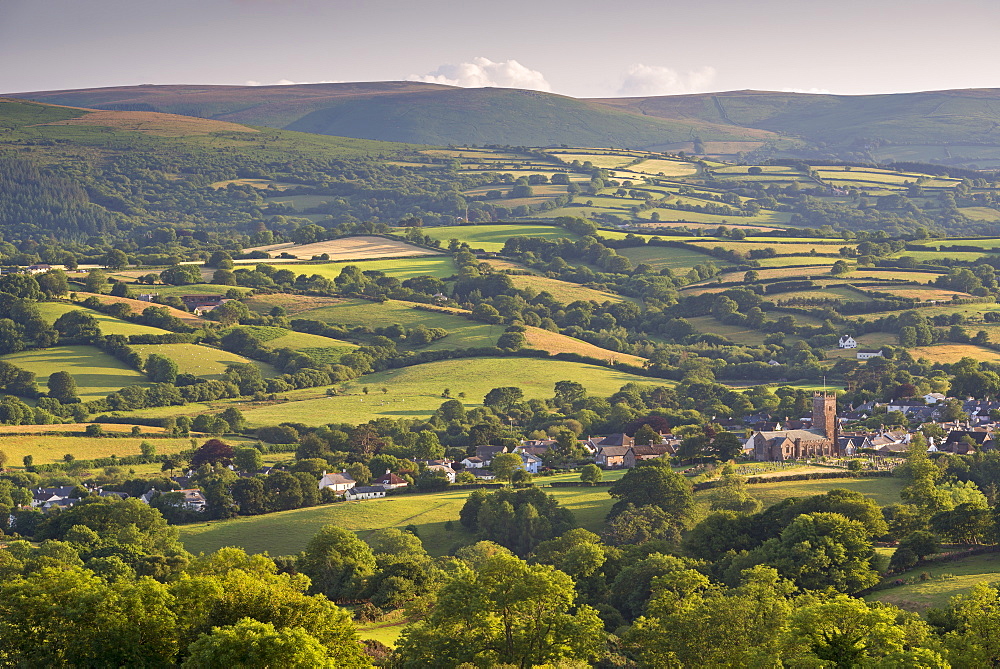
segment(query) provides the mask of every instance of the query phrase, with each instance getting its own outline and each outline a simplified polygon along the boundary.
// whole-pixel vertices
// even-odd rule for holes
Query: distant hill
[[[758,160],[776,155],[870,161],[920,161],[981,168],[1000,168],[1000,89],[974,89],[882,95],[847,96],[758,91],[739,91],[693,95],[584,100],[533,91],[494,88],[470,89],[413,82],[377,82],[278,86],[141,86],[20,93],[12,95],[57,104],[111,110],[161,112],[330,135],[423,144],[490,144],[536,146],[559,145],[680,150],[727,156],[757,151],[753,158]]]
[[[700,140],[761,143],[779,139],[774,132],[691,118],[678,120],[656,117],[569,97],[525,90],[492,88],[470,89],[411,82],[382,82],[374,83],[320,84],[281,86],[143,86],[22,93],[14,96],[55,104],[110,110],[160,112],[329,135],[435,145],[460,144],[490,144],[532,146],[560,145],[650,148]]]

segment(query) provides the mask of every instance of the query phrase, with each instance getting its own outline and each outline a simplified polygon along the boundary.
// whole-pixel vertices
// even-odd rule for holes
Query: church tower
[[[818,392],[814,392],[813,399],[812,428],[816,430],[821,430],[826,438],[834,441],[834,448],[836,448],[837,428],[837,420],[836,393]]]

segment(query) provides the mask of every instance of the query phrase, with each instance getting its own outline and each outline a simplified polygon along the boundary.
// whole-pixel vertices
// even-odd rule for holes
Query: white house
[[[946,396],[942,393],[931,392],[923,396],[923,399],[927,405],[937,404],[937,403],[946,401]]]
[[[857,343],[855,339],[849,335],[843,335],[840,339],[838,344],[839,348],[844,349],[852,349],[857,347]]]
[[[465,469],[478,469],[483,468],[486,466],[484,462],[481,458],[474,456],[464,458],[461,463]]]
[[[537,474],[542,466],[542,459],[532,454],[523,452],[520,453],[523,467],[526,471],[532,474]]]
[[[355,486],[356,481],[344,472],[327,473],[325,471],[318,484],[320,490],[327,489],[333,490],[336,493],[343,493]]]
[[[434,464],[427,467],[428,471],[445,473],[450,483],[454,483],[456,479],[456,472],[451,466],[440,464]]]
[[[383,497],[386,495],[386,490],[380,486],[356,486],[344,492],[345,499],[350,501],[364,499],[369,499]]]
[[[406,487],[409,484],[405,480],[392,473],[388,468],[383,476],[372,482],[374,485],[381,486],[384,490],[389,490]]]
[[[194,488],[175,491],[184,495],[183,507],[197,512],[203,512],[207,504],[206,500],[200,489]]]
[[[883,352],[880,348],[879,350],[857,350],[856,356],[858,360],[867,360],[876,357],[883,357]]]

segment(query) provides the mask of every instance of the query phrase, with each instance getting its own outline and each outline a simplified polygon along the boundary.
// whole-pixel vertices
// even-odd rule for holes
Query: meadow
[[[906,581],[905,585],[878,590],[863,597],[868,601],[882,601],[910,611],[924,613],[928,608],[945,606],[951,597],[966,593],[976,585],[1000,582],[1000,553],[976,555],[953,561],[941,561],[931,560],[918,565],[909,571],[889,577],[886,581],[894,582],[898,580]],[[921,580],[922,573],[929,577],[925,580]]]
[[[659,270],[668,268],[676,272],[685,272],[696,265],[711,263],[721,266],[725,263],[708,255],[684,248],[679,248],[647,245],[647,246],[628,248],[618,250],[618,254],[628,258],[634,266],[643,263],[651,265],[654,269]]]
[[[41,302],[37,304],[41,316],[45,321],[52,323],[64,314],[74,311],[80,311],[88,314],[97,320],[102,334],[107,335],[161,334],[169,333],[163,329],[125,321],[100,312],[61,302]]]
[[[373,270],[382,272],[389,276],[403,280],[409,278],[426,275],[444,279],[454,275],[456,270],[453,260],[450,256],[433,255],[428,257],[389,259],[384,259],[301,265],[295,266],[294,271],[298,274],[304,274],[308,276],[316,275],[333,280],[340,274],[344,267],[351,265],[355,266],[364,271]]]
[[[87,345],[69,345],[24,351],[3,356],[3,360],[36,374],[36,382],[40,390],[45,390],[48,377],[55,372],[64,371],[69,372],[76,382],[78,396],[84,401],[101,398],[123,387],[131,385],[150,386],[145,376],[95,347]]]
[[[593,301],[599,304],[608,301],[612,302],[635,301],[634,299],[605,291],[601,291],[586,287],[582,285],[542,276],[534,275],[511,275],[510,278],[515,287],[521,290],[532,290],[537,293],[546,292],[550,294],[557,300],[565,304],[569,304],[575,301]]]
[[[516,225],[471,225],[436,227],[430,227],[423,229],[424,234],[434,239],[440,240],[445,246],[452,239],[457,239],[461,242],[466,242],[473,248],[479,248],[489,252],[495,252],[501,250],[508,238],[516,236],[539,237],[549,239],[564,238],[574,240],[580,238],[573,233],[563,228],[551,225],[514,224]]]
[[[145,440],[141,437],[121,436],[89,437],[45,434],[43,435],[3,435],[0,448],[8,457],[11,465],[20,466],[24,456],[31,455],[35,464],[62,462],[65,454],[71,454],[76,460],[102,458],[114,456],[121,457],[141,455],[140,444]],[[155,447],[157,454],[169,454],[192,448],[191,440],[186,438],[156,438],[147,440]],[[77,426],[78,430],[82,431],[84,426]],[[227,442],[233,441],[227,437]]]
[[[342,394],[326,397],[317,389],[308,389],[282,394],[291,401],[247,410],[244,415],[252,426],[277,424],[284,421],[300,422],[309,425],[344,422],[358,424],[380,417],[400,418],[429,416],[447,399],[442,395],[447,388],[453,398],[465,393],[461,401],[469,408],[480,405],[487,392],[498,386],[516,386],[522,389],[525,399],[552,398],[555,383],[561,379],[581,382],[592,396],[607,397],[629,382],[647,385],[670,385],[669,381],[637,376],[609,368],[565,361],[530,358],[498,358],[484,357],[440,361],[369,374],[341,385]]]
[[[278,376],[278,372],[270,364],[252,360],[236,354],[207,346],[196,344],[178,343],[169,344],[134,345],[133,348],[144,358],[151,354],[157,354],[168,357],[177,364],[179,373],[187,373],[204,378],[213,379],[221,379],[229,364],[253,364],[260,368],[264,377]]]
[[[263,326],[237,326],[256,337],[266,347],[274,349],[287,348],[310,355],[319,362],[332,364],[338,362],[341,356],[359,347],[355,344],[342,340],[306,333],[297,332],[282,328]]]

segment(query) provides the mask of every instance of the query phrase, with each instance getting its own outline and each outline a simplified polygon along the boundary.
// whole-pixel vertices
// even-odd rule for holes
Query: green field
[[[345,266],[352,265],[357,267],[363,271],[372,270],[383,272],[388,276],[403,279],[426,275],[442,278],[446,278],[455,274],[456,269],[452,258],[447,256],[432,256],[427,257],[356,261],[349,261],[330,263],[287,266],[280,263],[273,265],[278,269],[287,268],[298,274],[305,274],[306,276],[319,275],[326,278],[335,279]]]
[[[159,334],[167,334],[167,330],[134,323],[118,319],[104,313],[68,304],[55,302],[41,302],[37,304],[41,317],[48,322],[52,323],[64,314],[73,311],[82,311],[94,317],[98,322],[102,334],[108,335]]]
[[[647,385],[668,385],[669,382],[634,375],[604,367],[563,361],[531,358],[491,358],[487,357],[440,361],[369,374],[342,385],[345,394],[326,398],[318,389],[306,389],[283,394],[292,401],[246,411],[246,418],[253,425],[274,425],[286,420],[311,425],[342,422],[358,424],[381,416],[395,418],[429,416],[444,402],[443,391],[449,388],[454,398],[462,391],[467,395],[462,402],[468,407],[479,406],[487,392],[498,386],[516,386],[522,388],[526,399],[552,397],[557,380],[574,380],[584,384],[592,396],[606,397],[614,393],[625,383],[635,382]],[[370,395],[362,394],[365,387],[370,389]],[[384,394],[380,391],[384,386],[389,391]]]
[[[684,272],[699,264],[703,265],[710,262],[718,266],[727,264],[726,262],[696,251],[683,248],[656,246],[646,246],[627,248],[618,250],[618,254],[629,259],[634,266],[643,263],[649,264],[657,270],[668,268],[676,272]]]
[[[25,351],[4,356],[3,360],[36,374],[36,380],[40,390],[45,390],[48,377],[58,371],[65,371],[70,373],[76,381],[78,396],[85,401],[99,398],[128,385],[150,385],[145,376],[95,347],[87,345],[71,345]]]
[[[626,297],[605,291],[600,291],[577,284],[546,277],[534,275],[511,275],[510,279],[516,288],[522,290],[533,290],[537,293],[547,292],[557,300],[565,304],[569,304],[575,301],[593,301],[599,303],[607,301],[613,302],[632,301]]]
[[[140,445],[144,439],[140,437],[98,437],[47,435],[14,435],[2,434],[0,438],[0,443],[11,464],[20,465],[24,456],[31,455],[35,464],[62,462],[64,454],[72,454],[77,460],[109,457],[113,455],[120,457],[140,455]],[[147,440],[155,446],[157,454],[175,453],[192,447],[189,439],[157,438]],[[154,469],[159,472],[160,468],[158,463]],[[228,437],[226,442],[233,442]]]
[[[422,232],[431,238],[439,240],[446,245],[452,238],[467,243],[473,248],[479,248],[489,252],[494,252],[502,249],[507,239],[517,236],[532,237],[540,237],[548,239],[566,238],[576,240],[578,236],[563,228],[554,226],[522,224],[524,225],[482,225],[431,227],[423,228]]]
[[[341,356],[359,347],[354,343],[318,335],[297,332],[282,328],[263,326],[239,326],[239,329],[247,331],[260,341],[266,347],[274,349],[287,348],[310,355],[319,362],[332,364],[338,362]]]
[[[805,497],[822,494],[831,489],[840,488],[860,492],[876,501],[879,505],[883,506],[900,502],[899,494],[903,486],[902,479],[891,477],[885,478],[837,479],[822,479],[803,481],[791,481],[756,484],[749,486],[748,490],[755,497],[761,500],[765,506],[769,506],[789,497]]]
[[[319,320],[327,323],[376,328],[399,324],[409,328],[422,324],[429,328],[443,328],[449,332],[448,336],[419,348],[423,350],[431,350],[491,346],[495,345],[497,339],[503,332],[504,326],[486,324],[470,320],[460,315],[449,313],[434,312],[413,308],[413,303],[391,300],[377,304],[365,300],[347,299],[335,304],[301,312],[295,315],[299,318]],[[261,298],[260,304],[267,305],[266,298]]]
[[[259,367],[262,373],[266,377],[278,376],[278,372],[267,363],[251,360],[239,355],[207,346],[196,344],[177,343],[171,344],[136,345],[132,347],[144,358],[151,354],[157,354],[165,356],[177,363],[179,372],[192,374],[203,378],[216,379],[222,378],[227,366],[236,363],[240,364],[251,363]]]
[[[864,597],[869,601],[882,601],[910,611],[923,612],[932,607],[941,607],[947,604],[950,598],[966,592],[976,585],[1000,582],[1000,554],[993,553],[973,556],[956,561],[926,562],[905,573],[891,576],[888,581],[905,580],[907,584],[876,591]],[[918,579],[922,573],[928,574],[930,579],[922,581]]]

